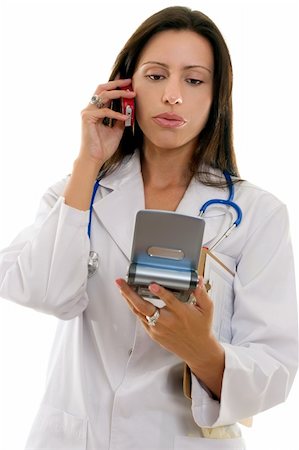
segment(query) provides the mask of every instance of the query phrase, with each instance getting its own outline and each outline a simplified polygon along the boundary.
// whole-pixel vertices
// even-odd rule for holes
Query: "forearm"
[[[186,361],[192,372],[198,379],[204,385],[219,399],[221,398],[222,383],[225,365],[225,353],[224,349],[214,337],[211,337],[207,344],[205,353],[195,360],[191,361]]]
[[[100,161],[96,161],[91,158],[89,159],[80,157],[75,160],[72,173],[65,189],[64,193],[65,203],[70,206],[79,210],[85,211],[89,209],[94,183],[102,164]]]

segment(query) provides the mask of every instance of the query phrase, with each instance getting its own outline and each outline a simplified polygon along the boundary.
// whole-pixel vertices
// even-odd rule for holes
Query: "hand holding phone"
[[[125,123],[125,127],[132,127],[132,131],[134,135],[135,113],[135,102],[134,98],[130,98],[120,97],[122,98],[115,99],[111,101],[110,108],[113,110],[129,116]],[[113,128],[115,121],[114,119],[108,119],[107,117],[103,119],[103,124]],[[121,89],[123,90],[134,92],[131,84]]]

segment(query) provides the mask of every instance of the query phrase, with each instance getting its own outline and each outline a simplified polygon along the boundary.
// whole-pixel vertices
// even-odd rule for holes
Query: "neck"
[[[189,166],[191,157],[193,150],[188,151],[181,149],[162,149],[155,147],[146,146],[142,152],[141,163],[143,179],[145,185],[152,186],[157,188],[178,187],[187,187],[192,177]]]

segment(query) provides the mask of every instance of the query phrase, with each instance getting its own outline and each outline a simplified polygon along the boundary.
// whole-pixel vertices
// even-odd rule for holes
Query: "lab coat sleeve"
[[[9,247],[0,252],[0,296],[42,312],[54,315],[62,319],[70,319],[81,313],[86,307],[88,303],[88,298],[86,293],[87,265],[89,250],[89,239],[87,233],[87,228],[89,216],[88,211],[84,212],[77,210],[66,205],[62,196],[57,193],[57,189],[51,189],[43,196],[35,223],[19,234]],[[61,184],[59,190],[63,191]]]
[[[211,398],[202,388],[196,377],[192,373],[192,411],[195,420],[200,427],[214,427],[231,424],[251,416],[285,401],[295,376],[298,362],[298,331],[293,257],[289,233],[288,217],[285,206],[281,204],[246,240],[238,264],[234,287],[235,291],[234,311],[231,322],[232,332],[232,343],[223,343],[225,354],[225,368],[220,402]]]

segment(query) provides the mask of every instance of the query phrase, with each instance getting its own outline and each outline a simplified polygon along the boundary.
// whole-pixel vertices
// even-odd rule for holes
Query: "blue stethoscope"
[[[232,179],[230,175],[227,171],[222,171],[226,179],[229,190],[229,195],[227,199],[213,199],[209,200],[202,205],[199,211],[199,217],[202,217],[209,206],[217,204],[220,204],[234,209],[237,215],[236,219],[234,221],[221,237],[209,248],[210,251],[216,248],[225,238],[229,236],[234,229],[239,226],[242,220],[242,211],[240,207],[233,201],[235,192],[234,189],[234,185]],[[90,251],[89,255],[88,266],[88,276],[89,278],[95,273],[98,268],[99,264],[99,257],[96,251]],[[89,212],[88,235],[90,239],[91,233],[92,210],[95,197],[98,189],[100,185],[100,182],[104,175],[103,173],[95,182],[91,199]]]
[[[210,251],[216,248],[225,238],[229,236],[234,229],[239,226],[242,220],[242,211],[240,207],[234,202],[234,185],[230,175],[227,171],[222,171],[226,179],[229,190],[229,196],[227,200],[223,199],[212,199],[204,203],[200,209],[199,213],[199,217],[203,216],[207,208],[212,205],[219,204],[227,206],[233,208],[237,214],[237,218],[232,224],[225,232],[209,249]]]

